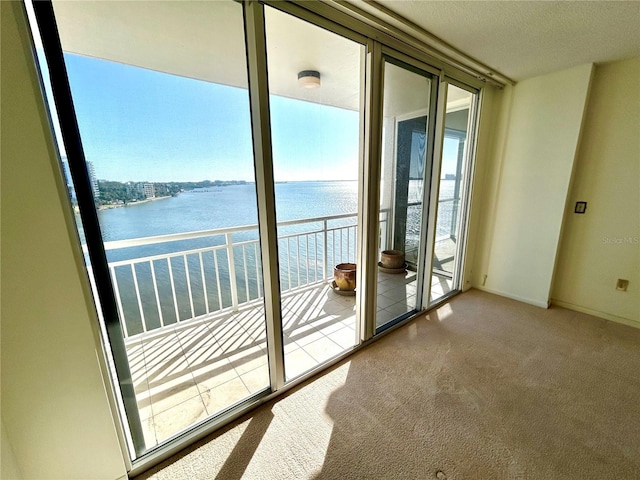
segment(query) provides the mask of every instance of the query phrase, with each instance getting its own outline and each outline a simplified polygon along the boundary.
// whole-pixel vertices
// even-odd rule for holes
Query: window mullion
[[[275,203],[275,194],[271,137],[269,98],[264,15],[264,6],[257,2],[244,2],[245,42],[246,42],[254,158],[262,265],[264,282],[264,299],[266,322],[268,357],[271,388],[276,391],[283,387],[285,381],[280,288],[278,265],[278,246]]]
[[[439,85],[437,81],[433,82],[434,93],[437,97],[436,111],[432,113],[431,118],[435,123],[432,131],[434,131],[431,156],[432,166],[430,195],[428,201],[427,217],[425,225],[433,225],[432,231],[429,232],[426,241],[426,249],[424,258],[425,264],[425,274],[424,283],[421,290],[422,295],[421,300],[424,308],[428,307],[430,296],[431,286],[432,282],[433,260],[435,245],[440,181],[440,173],[444,140],[444,131],[446,116],[447,94],[447,82],[441,77]]]
[[[367,69],[365,99],[365,129],[364,158],[361,176],[362,193],[360,197],[361,204],[359,209],[358,228],[358,233],[360,252],[357,284],[361,286],[357,291],[360,337],[363,342],[373,337],[375,330],[376,307],[375,302],[366,299],[376,299],[377,289],[377,283],[376,279],[377,265],[380,209],[379,205],[380,185],[380,168],[382,125],[382,55],[380,45],[376,42],[370,42],[368,46],[366,67]],[[373,241],[366,241],[365,239],[376,239]]]

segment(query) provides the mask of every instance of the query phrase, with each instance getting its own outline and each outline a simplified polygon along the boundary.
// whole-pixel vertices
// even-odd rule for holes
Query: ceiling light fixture
[[[306,70],[298,73],[298,83],[300,87],[307,88],[316,88],[320,87],[320,72],[313,70]]]

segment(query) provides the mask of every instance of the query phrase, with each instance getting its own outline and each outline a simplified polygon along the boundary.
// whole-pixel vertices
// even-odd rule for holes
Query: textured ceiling
[[[598,63],[640,56],[640,1],[621,2],[609,1],[584,2],[560,1],[439,1],[351,0],[351,4],[374,13],[377,4],[410,21],[394,23],[408,29],[413,23],[496,71],[516,81],[590,62]],[[246,86],[246,67],[237,60],[244,57],[240,5],[232,2],[77,2],[55,1],[54,5],[64,48],[68,51],[229,85]],[[267,26],[270,60],[271,91],[276,94],[355,109],[358,102],[357,87],[348,88],[359,76],[358,51],[341,46],[345,41],[318,28],[267,9]],[[297,72],[303,69],[315,69],[321,72],[323,88],[301,92],[297,85]],[[385,20],[385,13],[377,11],[379,16]]]
[[[468,55],[516,81],[586,63],[599,63],[640,56],[640,1],[423,1],[379,0],[374,2],[403,17]],[[354,5],[371,7],[372,3],[355,0]]]

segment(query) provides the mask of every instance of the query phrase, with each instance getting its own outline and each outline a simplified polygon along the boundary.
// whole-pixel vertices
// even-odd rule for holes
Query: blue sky
[[[244,89],[215,84],[66,53],[67,67],[86,157],[94,163],[98,178],[123,181],[142,181],[254,180],[248,94]],[[352,111],[279,97],[271,96],[271,105],[275,178],[279,181],[310,180],[352,180],[357,178],[358,144],[358,113]]]
[[[248,94],[246,90],[167,74],[102,60],[65,53],[67,68],[86,158],[92,161],[99,179],[123,181],[147,181],[254,180]],[[280,97],[272,96],[271,103],[275,181],[322,180],[356,180],[358,168],[358,112]],[[455,172],[455,154],[446,142],[442,174]]]

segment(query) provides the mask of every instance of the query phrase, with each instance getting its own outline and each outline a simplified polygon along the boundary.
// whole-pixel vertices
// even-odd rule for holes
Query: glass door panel
[[[450,293],[459,289],[460,257],[462,246],[464,218],[468,183],[469,161],[469,145],[468,138],[470,113],[475,95],[451,84],[447,84],[447,106],[445,118],[445,127],[439,185],[439,195],[437,207],[437,222],[434,249],[430,302],[436,302]]]
[[[275,192],[278,227],[285,377],[289,381],[356,345],[355,291],[356,232],[357,228],[359,144],[361,115],[360,84],[363,48],[360,44],[271,8],[265,9]],[[342,264],[340,283],[344,277],[346,283],[342,287],[334,284],[334,268]]]
[[[134,449],[139,455],[196,424],[269,387],[257,220],[257,209],[247,86],[242,4],[231,1],[210,2],[111,3],[107,2],[53,2],[86,161],[85,167],[93,194],[93,202],[78,205],[79,210],[96,209],[102,238],[87,238],[87,242],[103,243],[119,319],[120,331],[109,328],[108,345],[123,344],[123,351],[114,351],[113,375],[124,385],[133,383],[136,399],[128,403],[124,394],[130,426],[138,416],[144,439],[133,437]],[[82,172],[82,158],[69,158],[71,171]],[[121,18],[147,18],[152,14],[154,22],[122,22]]]
[[[423,270],[423,248],[425,236],[424,219],[427,208],[424,199],[428,198],[430,180],[429,176],[430,168],[427,152],[431,82],[428,74],[385,61],[384,68],[383,129],[381,174],[379,267],[377,274],[377,303],[376,326],[378,331],[405,317],[421,307],[418,293],[421,289]]]

